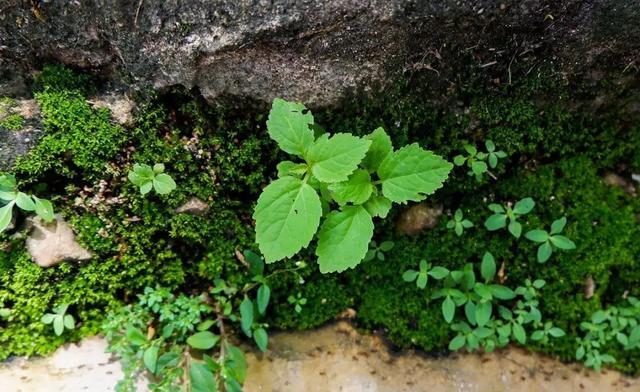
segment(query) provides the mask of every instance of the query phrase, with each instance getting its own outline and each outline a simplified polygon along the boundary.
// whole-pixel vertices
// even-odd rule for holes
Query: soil
[[[477,392],[518,391],[551,391],[555,392],[576,391],[640,391],[640,379],[634,379],[613,371],[592,372],[577,364],[567,364],[513,347],[490,354],[455,354],[442,358],[433,358],[417,352],[390,353],[384,341],[378,337],[358,334],[346,321],[312,331],[275,333],[271,340],[268,354],[248,353],[250,371],[245,386],[246,392],[313,392],[340,391],[357,392],[472,391]],[[113,391],[122,374],[119,363],[103,352],[107,345],[101,337],[94,337],[85,340],[78,345],[66,345],[49,358],[17,359],[0,365],[0,383],[3,391],[27,392]],[[147,390],[141,384],[139,391]]]

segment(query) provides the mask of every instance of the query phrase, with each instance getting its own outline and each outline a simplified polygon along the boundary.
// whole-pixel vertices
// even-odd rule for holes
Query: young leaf
[[[261,328],[259,328],[254,331],[254,340],[259,349],[263,352],[267,352],[268,342],[268,335],[265,329]]]
[[[554,235],[549,238],[549,239],[552,244],[561,249],[566,250],[571,250],[576,248],[576,247],[575,243],[568,238],[564,236],[560,235]]]
[[[516,238],[520,238],[522,230],[522,225],[518,222],[514,220],[513,220],[509,222],[508,228],[509,232]]]
[[[350,134],[342,133],[335,134],[330,138],[326,135],[319,138],[308,150],[305,157],[311,168],[312,173],[319,181],[329,183],[346,181],[349,175],[355,171],[358,165],[364,157],[372,141],[359,138]]]
[[[444,318],[447,323],[451,323],[453,319],[455,312],[455,304],[453,300],[452,300],[450,296],[446,296],[442,303],[442,311]]]
[[[363,166],[372,172],[377,170],[381,162],[392,152],[393,148],[392,143],[390,138],[383,128],[379,127],[364,138],[372,141],[372,143],[362,162]]]
[[[12,219],[12,211],[14,204],[14,202],[10,202],[10,203],[0,208],[0,232],[4,231],[10,224]]]
[[[483,257],[481,264],[481,274],[484,279],[488,282],[494,277],[496,270],[496,265],[495,260],[493,256],[490,252],[486,252]]]
[[[373,191],[373,187],[369,173],[366,170],[358,169],[350,175],[349,179],[344,182],[330,184],[328,188],[332,193],[333,199],[340,204],[343,205],[349,202],[355,205],[365,203],[370,197]]]
[[[143,361],[146,367],[150,373],[155,374],[157,369],[158,350],[158,346],[153,345],[153,346],[148,347],[145,351],[143,355]]]
[[[49,313],[46,314],[41,317],[41,322],[45,324],[51,324],[56,316],[56,315]]]
[[[482,302],[478,303],[475,310],[475,314],[476,322],[478,326],[482,327],[488,323],[491,317],[492,311],[492,306],[491,302]]]
[[[277,142],[280,148],[287,153],[294,155],[303,156],[314,140],[313,132],[309,126],[314,123],[313,115],[309,112],[303,104],[285,101],[280,98],[274,99],[267,123],[267,129],[270,137]]]
[[[165,165],[161,163],[158,163],[153,166],[153,170],[154,174],[159,174],[164,173],[165,169]]]
[[[429,271],[429,275],[430,275],[436,279],[439,280],[443,279],[449,275],[449,270],[443,267],[439,266],[435,266]]]
[[[269,303],[271,290],[270,290],[269,286],[263,284],[259,288],[257,294],[257,301],[258,309],[260,314],[264,314]]]
[[[361,206],[345,206],[341,212],[334,211],[328,215],[319,232],[316,253],[320,267],[321,273],[336,272],[341,272],[349,268],[355,267],[365,256],[373,234],[374,227],[371,215]]]
[[[247,297],[245,297],[240,306],[241,322],[241,327],[243,331],[248,337],[252,337],[252,332],[251,328],[253,324],[254,319],[254,315],[253,302]]]
[[[24,211],[35,211],[36,207],[34,202],[31,197],[22,192],[19,192],[16,197],[15,202],[18,207]]]
[[[534,208],[535,204],[534,200],[531,198],[526,198],[521,200],[516,203],[513,209],[513,212],[520,215],[523,215],[528,213]]]
[[[131,326],[130,325],[127,329],[126,334],[126,338],[132,345],[137,346],[142,346],[146,344],[147,342],[147,337],[138,329]]]
[[[72,315],[71,315],[68,314],[63,317],[63,323],[66,328],[70,330],[75,328],[75,321]]]
[[[168,174],[161,173],[156,176],[153,180],[153,186],[157,193],[161,195],[165,195],[170,193],[176,188],[176,184],[174,180]]]
[[[209,369],[207,365],[193,361],[190,366],[189,373],[191,392],[217,392],[218,388],[216,380],[213,372]]]
[[[567,219],[568,218],[564,217],[554,221],[551,226],[551,230],[550,235],[561,233],[564,228],[565,227],[567,222]]]
[[[507,216],[502,214],[494,214],[489,217],[485,222],[485,226],[489,231],[493,231],[501,229],[505,227],[506,226]]]
[[[289,161],[282,161],[277,165],[278,177],[281,178],[287,176],[292,176],[297,177],[301,176],[305,174],[307,170],[307,164],[297,164],[293,162]]]
[[[419,272],[411,269],[406,271],[405,271],[402,276],[402,279],[406,282],[412,282],[416,280],[419,274]]]
[[[149,182],[144,182],[140,187],[140,191],[142,195],[145,195],[149,193],[153,188],[153,181],[147,181]]]
[[[299,179],[292,177],[285,177],[275,181],[265,188],[258,201],[253,217],[256,221],[256,240],[263,255],[268,263],[274,262],[294,255],[301,249],[309,244],[318,227],[322,213],[322,209],[319,197],[313,188]]]
[[[40,218],[46,222],[50,222],[54,220],[55,216],[54,217],[54,212],[52,204],[49,200],[41,199],[37,198],[36,196],[32,196],[34,200],[35,204],[35,212]]]
[[[530,240],[536,242],[546,242],[549,238],[549,236],[547,232],[543,230],[531,230],[525,234],[525,237]]]
[[[404,147],[387,156],[378,169],[378,175],[382,183],[382,194],[393,202],[403,203],[410,201],[420,201],[440,188],[452,169],[453,165],[434,153],[423,149],[416,143]]]
[[[488,209],[493,212],[497,214],[502,214],[506,212],[503,206],[493,203],[488,205]]]
[[[387,252],[394,248],[395,245],[394,242],[390,241],[385,241],[380,244],[380,250],[384,252]]]
[[[457,335],[457,336],[453,338],[449,344],[449,350],[454,351],[456,351],[465,346],[466,340],[464,335]]]
[[[549,242],[544,242],[543,244],[539,246],[537,253],[537,259],[539,263],[543,263],[547,261],[550,257],[552,253],[552,248]]]
[[[62,335],[62,334],[64,330],[64,324],[63,317],[60,315],[56,315],[53,320],[53,328],[56,335],[58,336]]]
[[[187,340],[187,344],[192,347],[199,350],[208,350],[212,348],[217,344],[220,339],[220,337],[209,331],[202,331],[190,336]]]
[[[388,214],[392,206],[392,201],[383,196],[373,195],[364,205],[365,209],[369,212],[372,217],[379,217],[384,219]]]
[[[526,342],[526,333],[524,329],[521,324],[515,323],[517,324],[513,324],[513,330],[512,328],[513,335],[517,341],[521,344],[525,344]]]

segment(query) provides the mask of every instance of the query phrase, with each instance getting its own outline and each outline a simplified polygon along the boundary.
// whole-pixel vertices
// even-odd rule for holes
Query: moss
[[[601,182],[601,171],[617,167],[640,168],[640,128],[625,123],[613,113],[596,115],[571,110],[562,101],[542,102],[535,93],[545,88],[562,89],[537,78],[490,94],[465,88],[446,107],[432,104],[404,84],[376,99],[358,98],[339,108],[314,112],[317,121],[331,130],[366,134],[379,125],[388,129],[397,147],[415,140],[452,159],[465,142],[478,143],[490,138],[510,154],[496,172],[500,180],[477,182],[459,168],[433,200],[442,202],[447,213],[459,208],[477,225],[459,238],[446,228],[445,217],[436,228],[411,238],[397,235],[393,223],[401,210],[397,208],[387,220],[377,223],[375,240],[392,240],[397,244],[384,261],[372,261],[344,274],[320,275],[311,251],[302,252],[297,260],[306,260],[311,267],[301,272],[304,284],[293,274],[279,274],[270,281],[273,290],[269,324],[276,328],[312,328],[332,319],[347,306],[358,310],[357,324],[366,329],[383,329],[395,344],[405,347],[416,346],[431,352],[444,352],[452,334],[440,315],[440,303],[428,299],[432,290],[421,291],[401,280],[401,273],[423,259],[452,269],[478,260],[483,251],[490,250],[505,267],[508,285],[515,287],[527,278],[542,278],[548,281],[541,306],[543,317],[566,329],[568,336],[544,347],[529,345],[569,361],[573,356],[578,325],[593,311],[619,302],[625,290],[639,296],[639,228],[635,215],[640,213],[640,202]],[[140,103],[135,127],[129,131],[111,124],[107,111],[92,109],[86,102],[85,78],[56,67],[43,72],[37,97],[42,106],[47,134],[33,152],[18,162],[15,171],[23,184],[43,183],[51,193],[65,195],[54,199],[57,208],[73,226],[80,242],[96,255],[92,262],[81,264],[67,263],[43,271],[29,261],[20,240],[0,235],[10,250],[0,254],[0,300],[13,309],[14,316],[0,333],[0,358],[13,354],[46,353],[65,341],[96,332],[105,312],[133,299],[144,287],[161,285],[170,290],[199,293],[219,277],[241,286],[248,278],[234,251],[254,246],[252,207],[262,188],[273,176],[280,156],[264,130],[264,113],[242,112],[222,106],[212,108],[199,99],[179,92]],[[482,227],[489,202],[515,201],[530,195],[538,203],[533,213],[524,218],[525,229],[541,228],[560,216],[568,216],[567,235],[579,245],[574,252],[556,252],[546,265],[535,262],[535,246],[524,240],[516,241],[505,231],[487,233]],[[163,163],[179,188],[168,196],[142,195],[125,177],[133,163]],[[58,338],[38,321],[42,314],[61,302],[71,303],[71,312],[83,323],[79,329]],[[639,354],[611,348],[618,359],[615,367],[630,372],[638,372]],[[175,213],[175,209],[193,197],[206,201],[210,210],[198,216]],[[589,275],[598,283],[594,298],[585,301],[582,282]],[[286,297],[299,293],[309,300],[300,313],[294,312]],[[267,266],[269,270],[293,265],[291,261]]]
[[[12,114],[3,118],[0,122],[0,128],[4,128],[8,130],[16,131],[21,130],[24,126],[24,119],[21,115],[17,114]]]

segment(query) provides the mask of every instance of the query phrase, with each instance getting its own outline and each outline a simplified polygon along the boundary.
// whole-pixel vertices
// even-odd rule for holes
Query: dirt
[[[631,378],[614,371],[592,372],[577,364],[564,364],[556,360],[527,352],[517,348],[510,348],[491,354],[456,354],[443,358],[432,358],[416,352],[391,354],[382,340],[376,336],[360,335],[345,321],[313,331],[278,333],[272,337],[268,354],[248,353],[250,370],[244,391],[249,392],[318,392],[335,391],[356,392],[471,391],[478,392],[519,391],[551,391],[555,392],[576,391],[640,391],[640,379]],[[21,392],[113,391],[122,374],[119,363],[104,353],[106,344],[101,337],[85,339],[80,345],[67,345],[50,357],[35,359],[19,359],[0,365],[0,384],[2,391]],[[141,384],[139,391],[147,390]]]

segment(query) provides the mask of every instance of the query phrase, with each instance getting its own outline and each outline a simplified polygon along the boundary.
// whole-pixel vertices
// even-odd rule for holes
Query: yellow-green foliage
[[[635,215],[640,213],[640,203],[617,189],[602,184],[601,173],[623,162],[640,170],[640,129],[616,122],[616,114],[571,113],[554,102],[540,107],[528,86],[499,94],[486,95],[482,90],[465,93],[460,98],[470,110],[439,109],[401,88],[377,100],[355,99],[352,106],[314,112],[316,122],[330,129],[363,135],[382,125],[389,131],[396,146],[416,141],[450,159],[467,143],[477,143],[490,139],[511,155],[500,164],[497,182],[487,179],[480,183],[457,169],[438,197],[447,212],[462,208],[465,217],[477,224],[460,237],[447,228],[444,216],[436,228],[411,238],[397,235],[394,225],[398,210],[376,229],[375,240],[392,240],[397,244],[384,261],[365,262],[345,274],[320,275],[313,267],[302,272],[305,284],[287,273],[272,281],[271,326],[283,328],[309,328],[324,323],[349,306],[357,309],[359,327],[386,330],[393,343],[438,352],[445,351],[452,333],[440,314],[439,302],[427,302],[428,294],[402,281],[401,273],[423,259],[452,269],[478,260],[487,249],[505,264],[506,285],[516,287],[527,277],[547,280],[540,307],[544,318],[564,329],[568,335],[545,347],[529,346],[550,352],[568,360],[573,358],[578,324],[596,309],[620,302],[623,292],[639,296],[640,231]],[[0,254],[0,302],[13,310],[9,321],[0,321],[0,359],[13,354],[46,353],[66,341],[96,332],[107,311],[134,300],[144,287],[159,285],[193,295],[210,286],[214,278],[221,277],[241,285],[247,276],[233,251],[253,246],[255,234],[250,212],[262,188],[276,174],[277,150],[266,134],[264,115],[210,107],[198,100],[178,93],[141,104],[136,126],[130,131],[111,124],[107,111],[95,111],[85,102],[85,80],[61,68],[48,68],[43,72],[37,97],[43,108],[46,136],[33,152],[20,160],[15,171],[23,184],[46,183],[49,195],[65,195],[52,201],[76,230],[79,241],[97,255],[90,263],[68,263],[44,270],[32,264],[23,248],[23,241],[0,235],[6,247]],[[536,200],[536,208],[522,222],[526,229],[545,227],[554,219],[566,215],[569,222],[565,232],[579,247],[573,252],[558,252],[547,264],[536,263],[535,245],[502,232],[486,233],[481,224],[490,213],[485,206],[488,202],[514,201],[529,196]],[[134,162],[163,164],[179,186],[170,196],[143,197],[124,177]],[[58,338],[38,319],[58,303],[70,303],[69,311],[82,325]],[[620,369],[631,372],[639,371],[640,355],[610,347]],[[208,203],[211,209],[199,216],[176,214],[175,209],[194,196]],[[299,292],[309,301],[298,314],[291,309],[286,297]],[[593,298],[585,300],[582,282],[590,276],[598,285]],[[106,192],[92,204],[101,179]],[[310,252],[299,256],[316,265]],[[82,188],[94,186],[94,190],[81,197]]]

